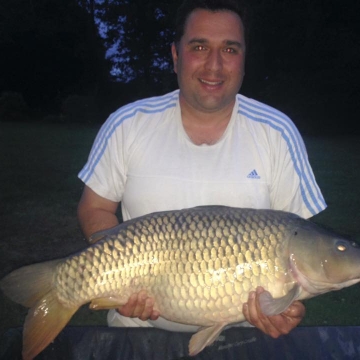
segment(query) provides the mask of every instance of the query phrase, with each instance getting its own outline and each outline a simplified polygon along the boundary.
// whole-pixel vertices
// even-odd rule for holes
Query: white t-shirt
[[[287,116],[273,108],[242,95],[237,95],[231,119],[222,137],[214,145],[194,145],[182,126],[178,90],[162,96],[141,100],[120,108],[108,118],[97,135],[87,163],[79,174],[80,179],[100,196],[121,203],[123,219],[127,220],[146,214],[159,211],[180,209],[202,205],[223,205],[237,207],[268,208],[293,212],[305,218],[311,217],[324,209],[326,205],[309,163],[304,143],[294,124]]]
[[[303,141],[292,121],[282,113],[266,105],[238,94],[231,119],[225,132],[219,141],[213,145],[194,145],[182,127],[178,90],[163,96],[141,100],[123,107],[110,116],[99,132],[92,149],[87,163],[79,174],[80,179],[99,195],[116,202],[121,202],[123,219],[126,220],[156,211],[171,210],[203,205],[224,205],[237,207],[268,208],[289,211],[307,218],[323,210],[326,206],[311,169]]]

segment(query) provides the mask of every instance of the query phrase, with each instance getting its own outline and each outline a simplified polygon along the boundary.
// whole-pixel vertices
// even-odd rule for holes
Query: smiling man
[[[245,41],[242,21],[237,14],[227,11],[210,12],[206,10],[198,9],[191,13],[186,23],[186,31],[180,40],[172,45],[172,53],[174,65],[174,69],[177,74],[180,90],[180,102],[182,110],[191,114],[195,112],[200,118],[204,118],[205,112],[207,118],[211,113],[215,119],[220,114],[229,119],[235,103],[235,97],[242,84],[244,73],[245,51]]]
[[[245,50],[245,41],[242,21],[236,13],[228,11],[212,12],[206,10],[198,9],[189,15],[186,24],[186,31],[180,40],[172,45],[172,53],[174,64],[174,69],[178,77],[178,83],[181,90],[179,96],[183,126],[190,137],[196,144],[213,144],[222,136],[230,120],[235,102],[235,97],[241,86],[244,74]]]
[[[308,218],[323,210],[326,205],[314,177],[301,136],[292,122],[286,115],[262,103],[238,94],[243,80],[246,48],[243,12],[237,0],[186,0],[179,9],[176,22],[175,41],[171,48],[179,89],[163,96],[140,100],[121,108],[111,115],[100,130],[92,148],[88,161],[78,176],[86,184],[78,209],[79,221],[86,237],[90,239],[93,233],[118,225],[116,210],[120,202],[124,221],[152,212],[179,209],[203,205],[222,205],[238,207],[265,208],[289,211]],[[195,331],[196,327],[173,323],[161,318],[153,299],[143,292],[131,296],[127,304],[115,311],[109,311],[108,322],[110,326],[154,326],[170,330]],[[262,314],[259,307],[258,296],[264,289],[254,289],[249,294],[248,303],[244,305],[243,312],[249,322],[274,338],[287,333],[300,322],[306,311],[301,302],[294,302],[285,313],[269,317]]]

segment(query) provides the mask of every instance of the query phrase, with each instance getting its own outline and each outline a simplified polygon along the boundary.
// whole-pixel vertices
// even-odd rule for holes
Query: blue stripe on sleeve
[[[108,141],[116,130],[123,122],[132,117],[138,112],[142,113],[151,114],[160,113],[168,109],[176,106],[178,95],[178,90],[163,96],[145,99],[144,99],[125,106],[119,109],[111,115],[101,128],[95,140],[88,160],[84,168],[80,171],[79,176],[85,183],[89,180],[93,173],[96,166],[99,162],[105,151],[108,144]]]
[[[303,200],[310,212],[314,215],[323,210],[326,205],[324,200],[316,184],[312,170],[310,169],[308,161],[303,161],[306,157],[306,150],[301,137],[296,127],[288,117],[279,111],[271,107],[251,99],[246,98],[245,96],[239,95],[240,104],[238,112],[252,120],[264,123],[279,131],[286,142],[287,143],[294,166],[294,168],[300,179],[300,188]],[[307,192],[309,193],[310,199],[306,196]],[[313,192],[315,188],[316,194]]]

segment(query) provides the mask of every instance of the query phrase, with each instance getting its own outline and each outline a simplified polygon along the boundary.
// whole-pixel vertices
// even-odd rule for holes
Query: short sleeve
[[[93,145],[87,162],[78,175],[81,180],[95,192],[99,195],[107,199],[117,202],[121,201],[124,190],[126,179],[125,152],[125,139],[124,130],[122,124],[117,124],[116,119],[113,114],[103,125],[99,131]]]
[[[326,204],[316,180],[310,164],[304,142],[294,125],[291,131],[277,133],[278,137],[273,145],[274,152],[272,155],[272,179],[270,188],[271,208],[295,213],[304,218],[308,218],[320,212],[326,208]]]

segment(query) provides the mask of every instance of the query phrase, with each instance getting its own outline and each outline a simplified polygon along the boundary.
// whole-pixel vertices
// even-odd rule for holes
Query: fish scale
[[[120,229],[117,234],[109,236],[85,251],[68,259],[65,263],[57,265],[57,282],[59,286],[59,297],[63,303],[85,303],[99,297],[114,296],[114,292],[119,293],[124,298],[135,292],[144,289],[156,299],[156,307],[164,317],[180,322],[204,326],[220,317],[231,317],[232,322],[243,321],[242,305],[247,299],[248,292],[268,280],[277,272],[282,273],[283,264],[272,265],[267,262],[265,267],[260,264],[267,261],[269,249],[272,253],[270,240],[262,237],[261,229],[266,229],[267,219],[263,216],[261,221],[254,211],[240,212],[232,209],[220,214],[213,208],[204,208],[186,212],[186,217],[181,211],[161,213],[149,219],[145,217]],[[272,234],[281,232],[277,221],[272,226]],[[81,264],[87,264],[86,271],[81,271]],[[278,245],[276,253],[282,252]],[[170,298],[168,288],[172,288]],[[78,292],[71,292],[75,288]]]
[[[225,326],[245,320],[242,310],[250,292],[261,286],[267,290],[259,296],[261,310],[267,315],[277,314],[285,310],[294,300],[309,298],[328,291],[339,289],[360,282],[360,251],[357,245],[296,215],[282,211],[233,208],[218,206],[206,206],[196,208],[155,213],[132,220],[95,235],[102,239],[80,252],[66,258],[28,266],[14,271],[0,281],[1,288],[11,299],[30,308],[24,325],[23,356],[25,360],[32,359],[53,340],[80,306],[89,302],[92,309],[116,308],[126,303],[131,294],[144,290],[155,301],[154,306],[162,316],[170,321],[200,326],[202,328],[190,339],[189,354],[194,355],[213,342]]]

